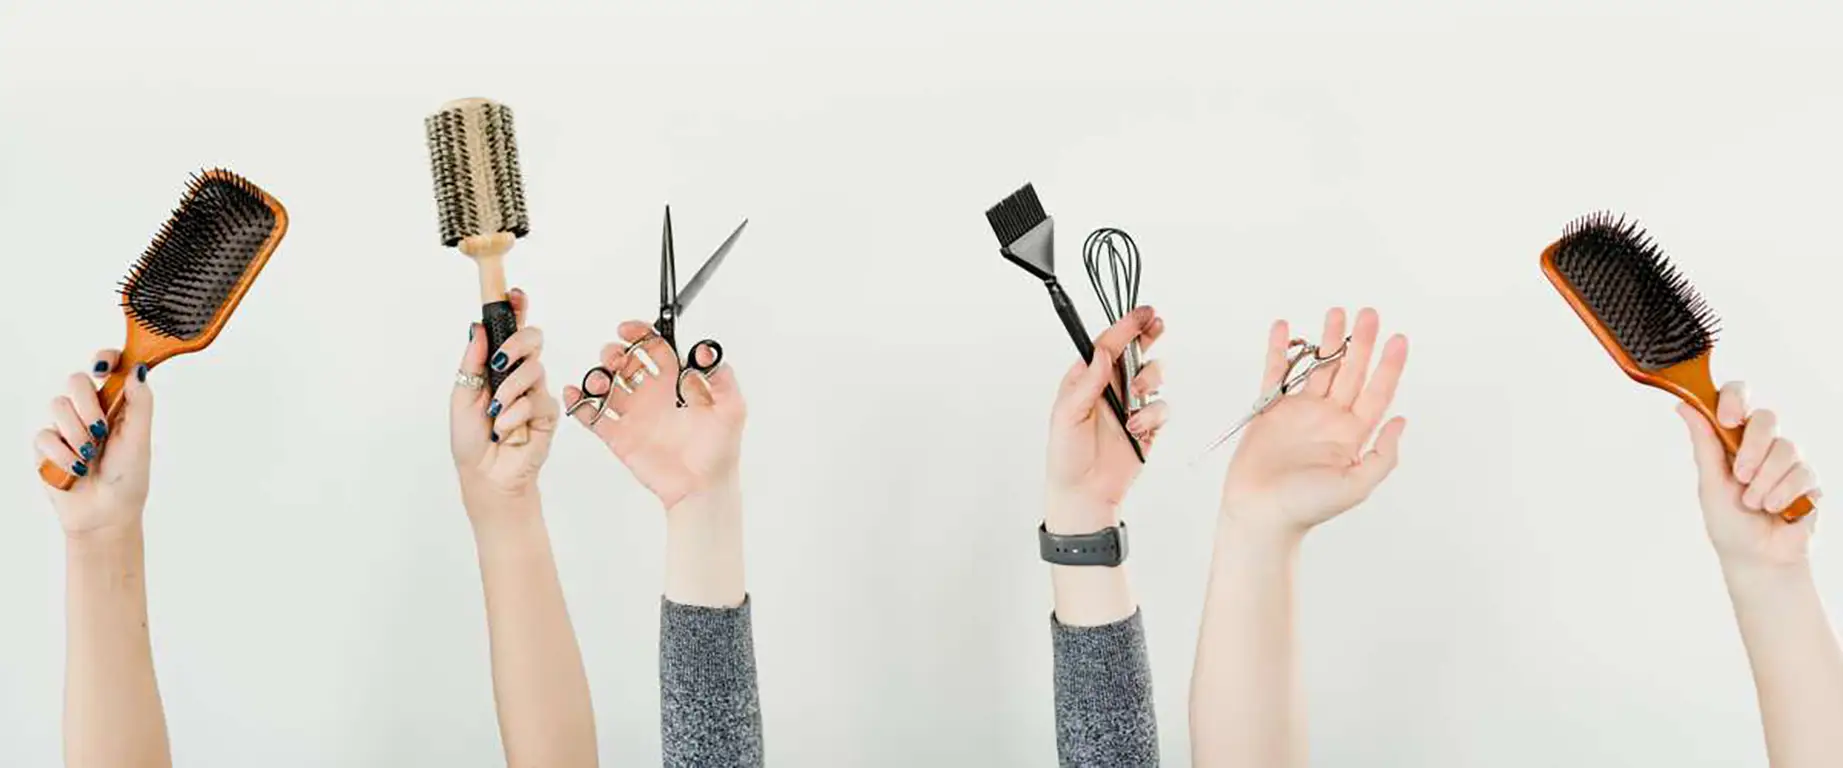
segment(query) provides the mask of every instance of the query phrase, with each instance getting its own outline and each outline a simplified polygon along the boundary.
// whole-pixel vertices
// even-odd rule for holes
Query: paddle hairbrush
[[[1701,412],[1714,428],[1731,458],[1740,447],[1743,430],[1722,426],[1716,416],[1718,392],[1710,372],[1710,359],[1719,326],[1715,313],[1637,223],[1602,212],[1578,219],[1567,227],[1562,237],[1541,253],[1542,269],[1627,375],[1641,383],[1670,392]],[[1800,497],[1779,514],[1788,522],[1797,520],[1813,510],[1810,498]]]
[[[139,365],[151,368],[175,356],[202,350],[213,342],[286,232],[288,219],[283,205],[255,185],[230,171],[219,169],[193,175],[184,198],[123,281],[120,290],[128,331],[118,364],[102,386],[99,396],[112,427],[119,413],[127,380]],[[46,461],[40,463],[39,474],[47,484],[68,491],[78,479],[65,468]]]
[[[425,120],[442,243],[471,257],[478,266],[483,322],[487,335],[489,362],[517,328],[515,313],[507,296],[503,257],[530,230],[519,164],[511,109],[486,99],[473,98],[451,101]],[[490,391],[495,391],[518,364],[512,361],[503,371],[489,364],[487,372]],[[523,428],[507,438],[514,445],[525,441]]]

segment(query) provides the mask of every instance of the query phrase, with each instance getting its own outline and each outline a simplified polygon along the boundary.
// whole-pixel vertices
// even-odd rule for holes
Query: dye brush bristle
[[[1608,213],[1597,213],[1574,220],[1542,255],[1543,270],[1625,373],[1638,382],[1670,392],[1701,412],[1715,429],[1730,456],[1739,450],[1743,430],[1723,427],[1715,415],[1719,397],[1710,369],[1710,361],[1719,330],[1719,317],[1652,238],[1637,223]],[[1790,522],[1812,511],[1810,499],[1801,497],[1779,514]]]
[[[128,329],[118,363],[104,382],[98,396],[112,427],[120,411],[127,378],[143,365],[149,369],[174,356],[204,349],[217,337],[286,232],[288,219],[283,205],[254,184],[229,170],[213,169],[192,176],[182,200],[122,281],[119,291]],[[75,484],[78,476],[47,461],[40,464],[40,477],[48,484],[65,491]]]
[[[1001,254],[1039,278],[1047,281],[1055,279],[1054,258],[1053,221],[1045,211],[1032,185],[1027,184],[987,210],[986,217],[1001,246]]]

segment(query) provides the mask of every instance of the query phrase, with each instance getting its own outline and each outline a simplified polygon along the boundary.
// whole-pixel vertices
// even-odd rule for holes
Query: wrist
[[[1731,593],[1736,597],[1760,591],[1778,591],[1787,586],[1810,581],[1814,578],[1808,561],[1776,562],[1756,559],[1732,560],[1724,558],[1721,562],[1723,577]]]
[[[734,474],[682,499],[667,510],[664,593],[667,600],[680,605],[719,608],[733,608],[741,605],[746,598],[744,578],[740,487]]]
[[[1074,492],[1053,490],[1047,495],[1043,518],[1043,526],[1049,533],[1059,535],[1077,535],[1093,533],[1118,525],[1120,520],[1119,505]]]
[[[75,559],[108,558],[140,552],[144,546],[143,529],[138,520],[131,523],[94,527],[78,531],[66,531],[66,556]]]
[[[498,531],[520,528],[534,522],[542,524],[541,500],[535,490],[528,493],[510,495],[492,491],[472,491],[463,487],[463,503],[476,536],[489,535]]]
[[[1299,550],[1310,526],[1300,526],[1279,521],[1278,515],[1262,513],[1243,515],[1228,514],[1226,509],[1218,524],[1217,535],[1219,545],[1242,552],[1254,552],[1289,553]]]
[[[705,487],[683,497],[665,509],[667,520],[668,532],[675,528],[739,527],[741,519],[741,498],[739,477],[733,472],[728,472]]]

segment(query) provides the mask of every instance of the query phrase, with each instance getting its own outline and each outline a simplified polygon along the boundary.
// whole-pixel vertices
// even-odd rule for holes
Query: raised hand
[[[1405,420],[1398,416],[1383,424],[1407,359],[1407,339],[1399,334],[1387,340],[1372,376],[1369,367],[1378,334],[1379,318],[1373,309],[1359,311],[1344,360],[1317,370],[1297,392],[1286,396],[1247,426],[1225,476],[1221,511],[1229,521],[1275,527],[1299,533],[1332,518],[1364,500],[1395,467]],[[1286,377],[1289,325],[1278,320],[1270,330],[1262,391],[1272,390]],[[1328,312],[1320,348],[1329,352],[1345,342],[1346,314],[1341,308]]]
[[[1688,427],[1700,478],[1699,496],[1707,530],[1720,558],[1728,564],[1795,564],[1804,562],[1817,515],[1816,511],[1794,523],[1785,523],[1777,514],[1803,495],[1820,496],[1816,472],[1801,459],[1797,447],[1789,440],[1778,436],[1778,418],[1772,410],[1750,410],[1745,385],[1737,381],[1722,387],[1716,414],[1726,428],[1746,426],[1741,446],[1731,462],[1711,426],[1701,414],[1685,404],[1676,409]]]
[[[548,392],[545,369],[540,358],[544,341],[541,329],[526,325],[530,301],[522,290],[515,289],[507,293],[520,327],[489,361],[485,329],[477,323],[470,328],[470,340],[459,367],[451,401],[451,447],[465,496],[480,503],[525,497],[535,493],[537,475],[548,455],[559,414],[557,402]],[[487,391],[485,382],[488,365],[498,369],[510,368],[515,363],[519,364],[495,392]]]
[[[621,339],[602,348],[599,364],[624,379],[624,387],[597,373],[586,382],[594,396],[609,392],[599,417],[590,405],[574,410],[575,419],[592,430],[669,511],[687,498],[719,487],[732,487],[739,461],[741,437],[748,411],[731,366],[721,364],[708,377],[695,369],[684,376],[685,407],[677,406],[677,385],[680,368],[676,353],[643,321],[627,321],[618,330]],[[564,388],[565,408],[575,407],[585,394],[574,385]]]
[[[50,406],[51,426],[36,433],[34,445],[39,457],[67,469],[80,479],[69,491],[48,490],[66,534],[72,537],[138,528],[148,493],[153,395],[146,383],[146,366],[137,369],[124,387],[125,402],[113,428],[108,423],[98,396],[98,381],[108,376],[119,363],[119,350],[105,348],[93,358],[89,376],[74,372],[68,379],[64,392],[52,399]]]
[[[1045,523],[1053,533],[1088,533],[1116,524],[1120,501],[1143,468],[1102,394],[1116,377],[1116,362],[1130,342],[1137,339],[1147,352],[1164,332],[1164,324],[1151,307],[1138,307],[1096,338],[1092,362],[1075,362],[1062,379],[1051,415],[1048,445],[1048,506]],[[1156,400],[1128,417],[1127,428],[1136,436],[1148,456],[1169,414],[1169,406]],[[1132,383],[1134,394],[1153,395],[1163,382],[1162,364],[1148,360]]]

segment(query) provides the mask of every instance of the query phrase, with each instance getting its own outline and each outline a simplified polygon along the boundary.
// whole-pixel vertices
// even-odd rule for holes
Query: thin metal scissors
[[[1350,337],[1346,336],[1338,348],[1326,354],[1321,354],[1321,348],[1303,339],[1296,338],[1289,341],[1287,362],[1281,383],[1263,394],[1254,404],[1250,413],[1219,435],[1203,449],[1198,458],[1211,452],[1231,439],[1261,415],[1278,403],[1282,398],[1299,390],[1318,369],[1339,363],[1348,351]]]
[[[748,223],[747,219],[742,221],[681,289],[677,280],[674,242],[669,204],[665,210],[660,269],[660,308],[651,333],[627,344],[622,356],[628,355],[654,337],[662,339],[680,360],[675,392],[677,406],[684,407],[688,405],[682,389],[685,378],[693,372],[708,376],[721,364],[724,349],[713,339],[703,339],[693,343],[687,353],[681,356],[676,337],[676,322],[703,288],[728,254]],[[591,426],[609,412],[608,399],[615,387],[628,394],[643,380],[642,372],[636,372],[630,382],[617,372],[599,364],[585,372],[580,383],[583,397],[569,408],[565,415],[573,414],[577,409],[591,404],[597,410]],[[591,394],[588,382],[598,375],[609,381],[608,389],[598,394]],[[708,360],[699,359],[701,350],[708,354]]]

